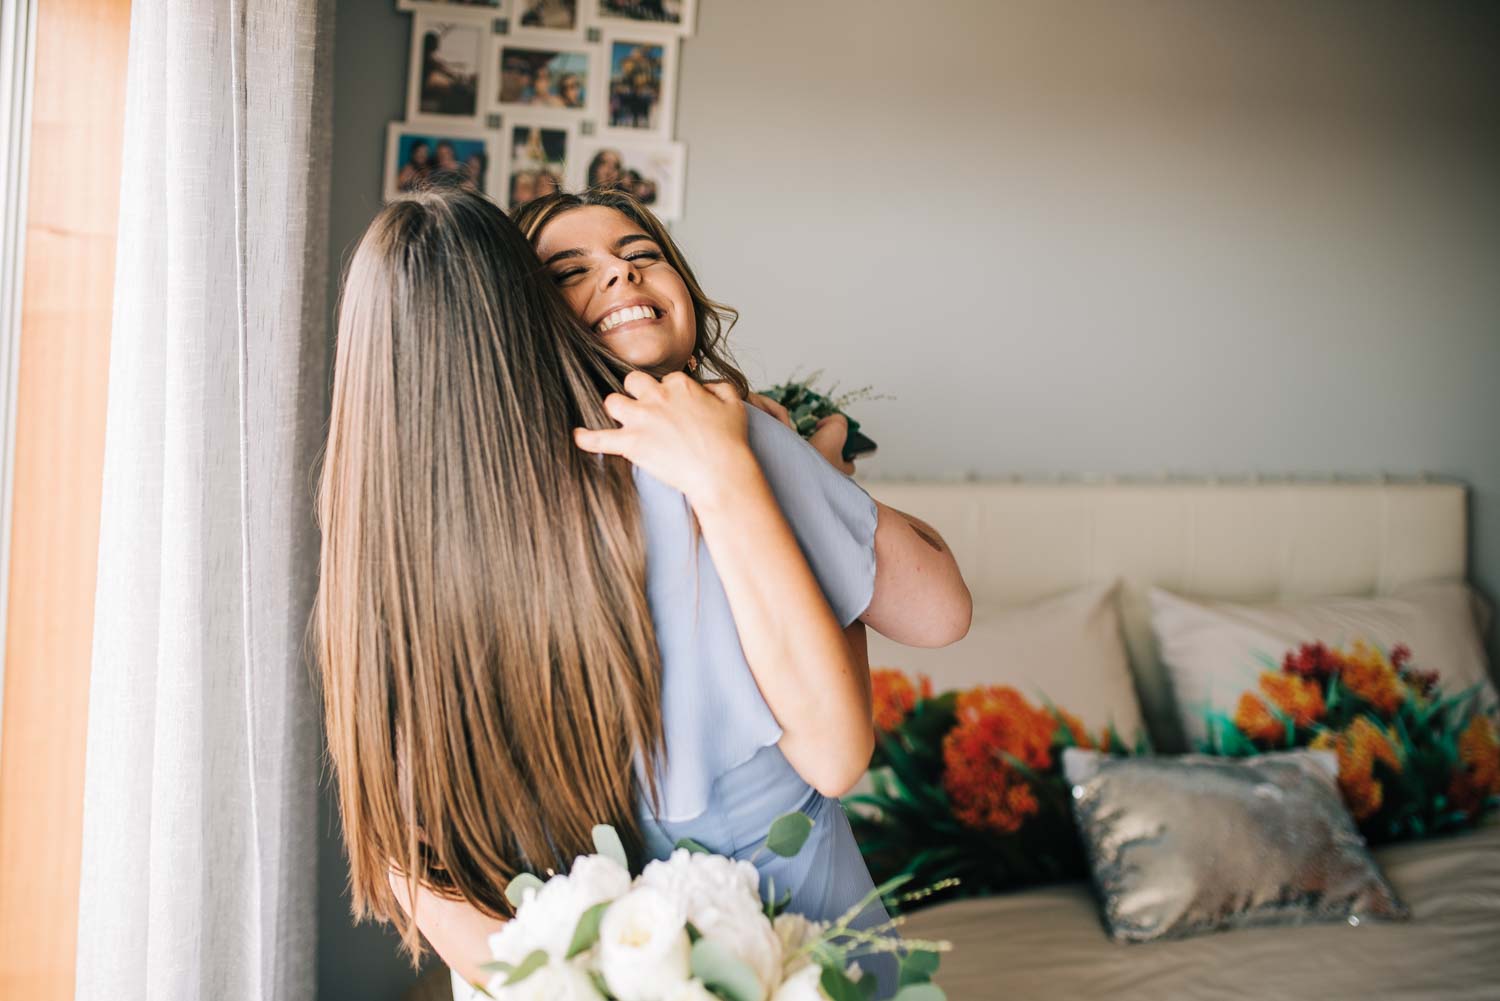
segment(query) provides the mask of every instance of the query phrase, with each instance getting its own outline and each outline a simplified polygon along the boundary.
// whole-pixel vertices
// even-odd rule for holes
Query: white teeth
[[[600,333],[605,333],[619,325],[636,320],[655,318],[656,312],[652,307],[641,305],[620,308],[608,314],[595,326]]]

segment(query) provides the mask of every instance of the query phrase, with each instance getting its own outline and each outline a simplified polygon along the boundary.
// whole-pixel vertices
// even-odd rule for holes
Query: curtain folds
[[[332,0],[135,0],[133,7],[87,751],[76,997],[117,1001],[305,1001],[315,994],[318,737],[315,688],[302,643],[316,575],[317,538],[312,516],[313,477],[324,428],[329,347],[326,249],[331,126]]]

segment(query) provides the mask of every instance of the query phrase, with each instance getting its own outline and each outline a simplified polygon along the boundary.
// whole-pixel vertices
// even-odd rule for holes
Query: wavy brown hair
[[[571,441],[573,427],[614,427],[600,404],[625,370],[571,314],[519,230],[494,203],[473,191],[436,189],[403,196],[388,204],[370,224],[351,258],[341,293],[331,419],[318,494],[322,570],[311,626],[350,868],[354,916],[395,922],[414,959],[422,952],[417,928],[396,902],[388,873],[501,918],[510,914],[502,891],[518,870],[564,870],[577,854],[592,851],[591,826],[612,822],[632,841],[640,837],[634,807],[643,791],[656,803],[655,768],[646,768],[649,789],[637,788],[636,756],[656,763],[663,755],[659,657],[646,598],[638,503],[628,462],[584,453]]]
[[[738,311],[707,297],[681,251],[661,221],[641,202],[624,190],[611,187],[595,187],[578,194],[558,192],[529,202],[514,211],[512,217],[526,238],[535,245],[546,226],[560,215],[578,208],[596,206],[615,209],[627,217],[661,247],[667,262],[682,278],[694,307],[696,328],[693,356],[698,362],[695,377],[723,379],[733,385],[742,399],[749,394],[748,382],[733,360],[727,345],[728,334],[738,319]]]

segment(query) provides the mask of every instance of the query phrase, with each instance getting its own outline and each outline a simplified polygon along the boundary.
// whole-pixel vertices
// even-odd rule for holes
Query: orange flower
[[[1406,691],[1396,670],[1388,658],[1373,646],[1361,640],[1356,640],[1344,657],[1344,665],[1340,675],[1343,684],[1351,693],[1365,702],[1383,717],[1390,718],[1406,698]]]
[[[1318,683],[1295,674],[1264,672],[1259,679],[1260,694],[1246,692],[1242,695],[1236,708],[1233,720],[1236,726],[1252,740],[1268,744],[1279,744],[1287,739],[1285,722],[1272,711],[1273,707],[1290,717],[1296,727],[1308,727],[1322,718],[1325,710],[1322,688]]]
[[[1396,750],[1396,742],[1390,732],[1377,725],[1366,715],[1355,719],[1346,730],[1339,734],[1328,731],[1319,734],[1309,745],[1314,750],[1337,750],[1339,762],[1339,784],[1347,805],[1356,820],[1363,821],[1377,812],[1383,803],[1383,786],[1373,773],[1377,761],[1393,772],[1400,774],[1402,763]]]
[[[969,827],[1003,834],[1017,832],[1027,818],[1039,811],[1039,802],[1025,777],[1003,757],[1009,755],[1033,770],[1046,770],[1052,763],[1052,742],[1058,724],[1051,715],[1030,705],[1014,688],[989,685],[960,694],[957,704],[957,723],[943,741],[944,772],[943,785],[953,805],[954,817]]]
[[[873,668],[871,672],[872,688],[872,709],[874,726],[878,731],[889,732],[900,726],[915,707],[919,691],[906,674],[894,668]],[[926,698],[931,697],[931,681],[923,675],[921,679],[921,697]]]
[[[1062,709],[1057,709],[1056,713],[1061,722],[1056,728],[1055,736],[1064,728],[1071,735],[1073,746],[1086,749],[1092,749],[1096,746],[1082,721],[1074,715]],[[1097,746],[1107,746],[1106,742]]]
[[[1458,743],[1459,766],[1453,776],[1448,795],[1457,808],[1471,816],[1481,811],[1490,797],[1500,795],[1500,741],[1497,737],[1495,726],[1484,716],[1476,714],[1460,736]]]

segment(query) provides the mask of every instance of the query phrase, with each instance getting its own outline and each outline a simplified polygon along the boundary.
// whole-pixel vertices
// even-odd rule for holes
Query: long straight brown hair
[[[628,462],[584,453],[571,440],[574,426],[615,427],[601,407],[602,396],[619,387],[623,368],[571,314],[519,230],[491,200],[463,189],[435,189],[399,197],[375,216],[351,258],[341,293],[331,419],[318,494],[322,572],[310,629],[321,674],[329,750],[337,784],[356,915],[394,922],[414,959],[422,952],[417,928],[396,903],[388,873],[501,918],[508,915],[503,889],[518,871],[564,870],[576,854],[592,851],[591,826],[612,822],[631,840],[640,836],[633,806],[642,793],[657,801],[653,766],[642,790],[634,763],[663,757],[659,656],[646,598],[638,503]]]
[[[694,308],[696,328],[693,355],[698,363],[693,374],[699,379],[716,378],[732,384],[742,399],[749,394],[748,382],[734,361],[727,344],[728,334],[740,316],[735,309],[710,298],[703,290],[685,257],[665,226],[644,204],[624,190],[613,187],[597,187],[577,193],[558,192],[526,203],[511,214],[524,236],[535,245],[546,226],[560,215],[582,207],[606,207],[618,211],[629,219],[662,248],[666,261],[682,278]]]

